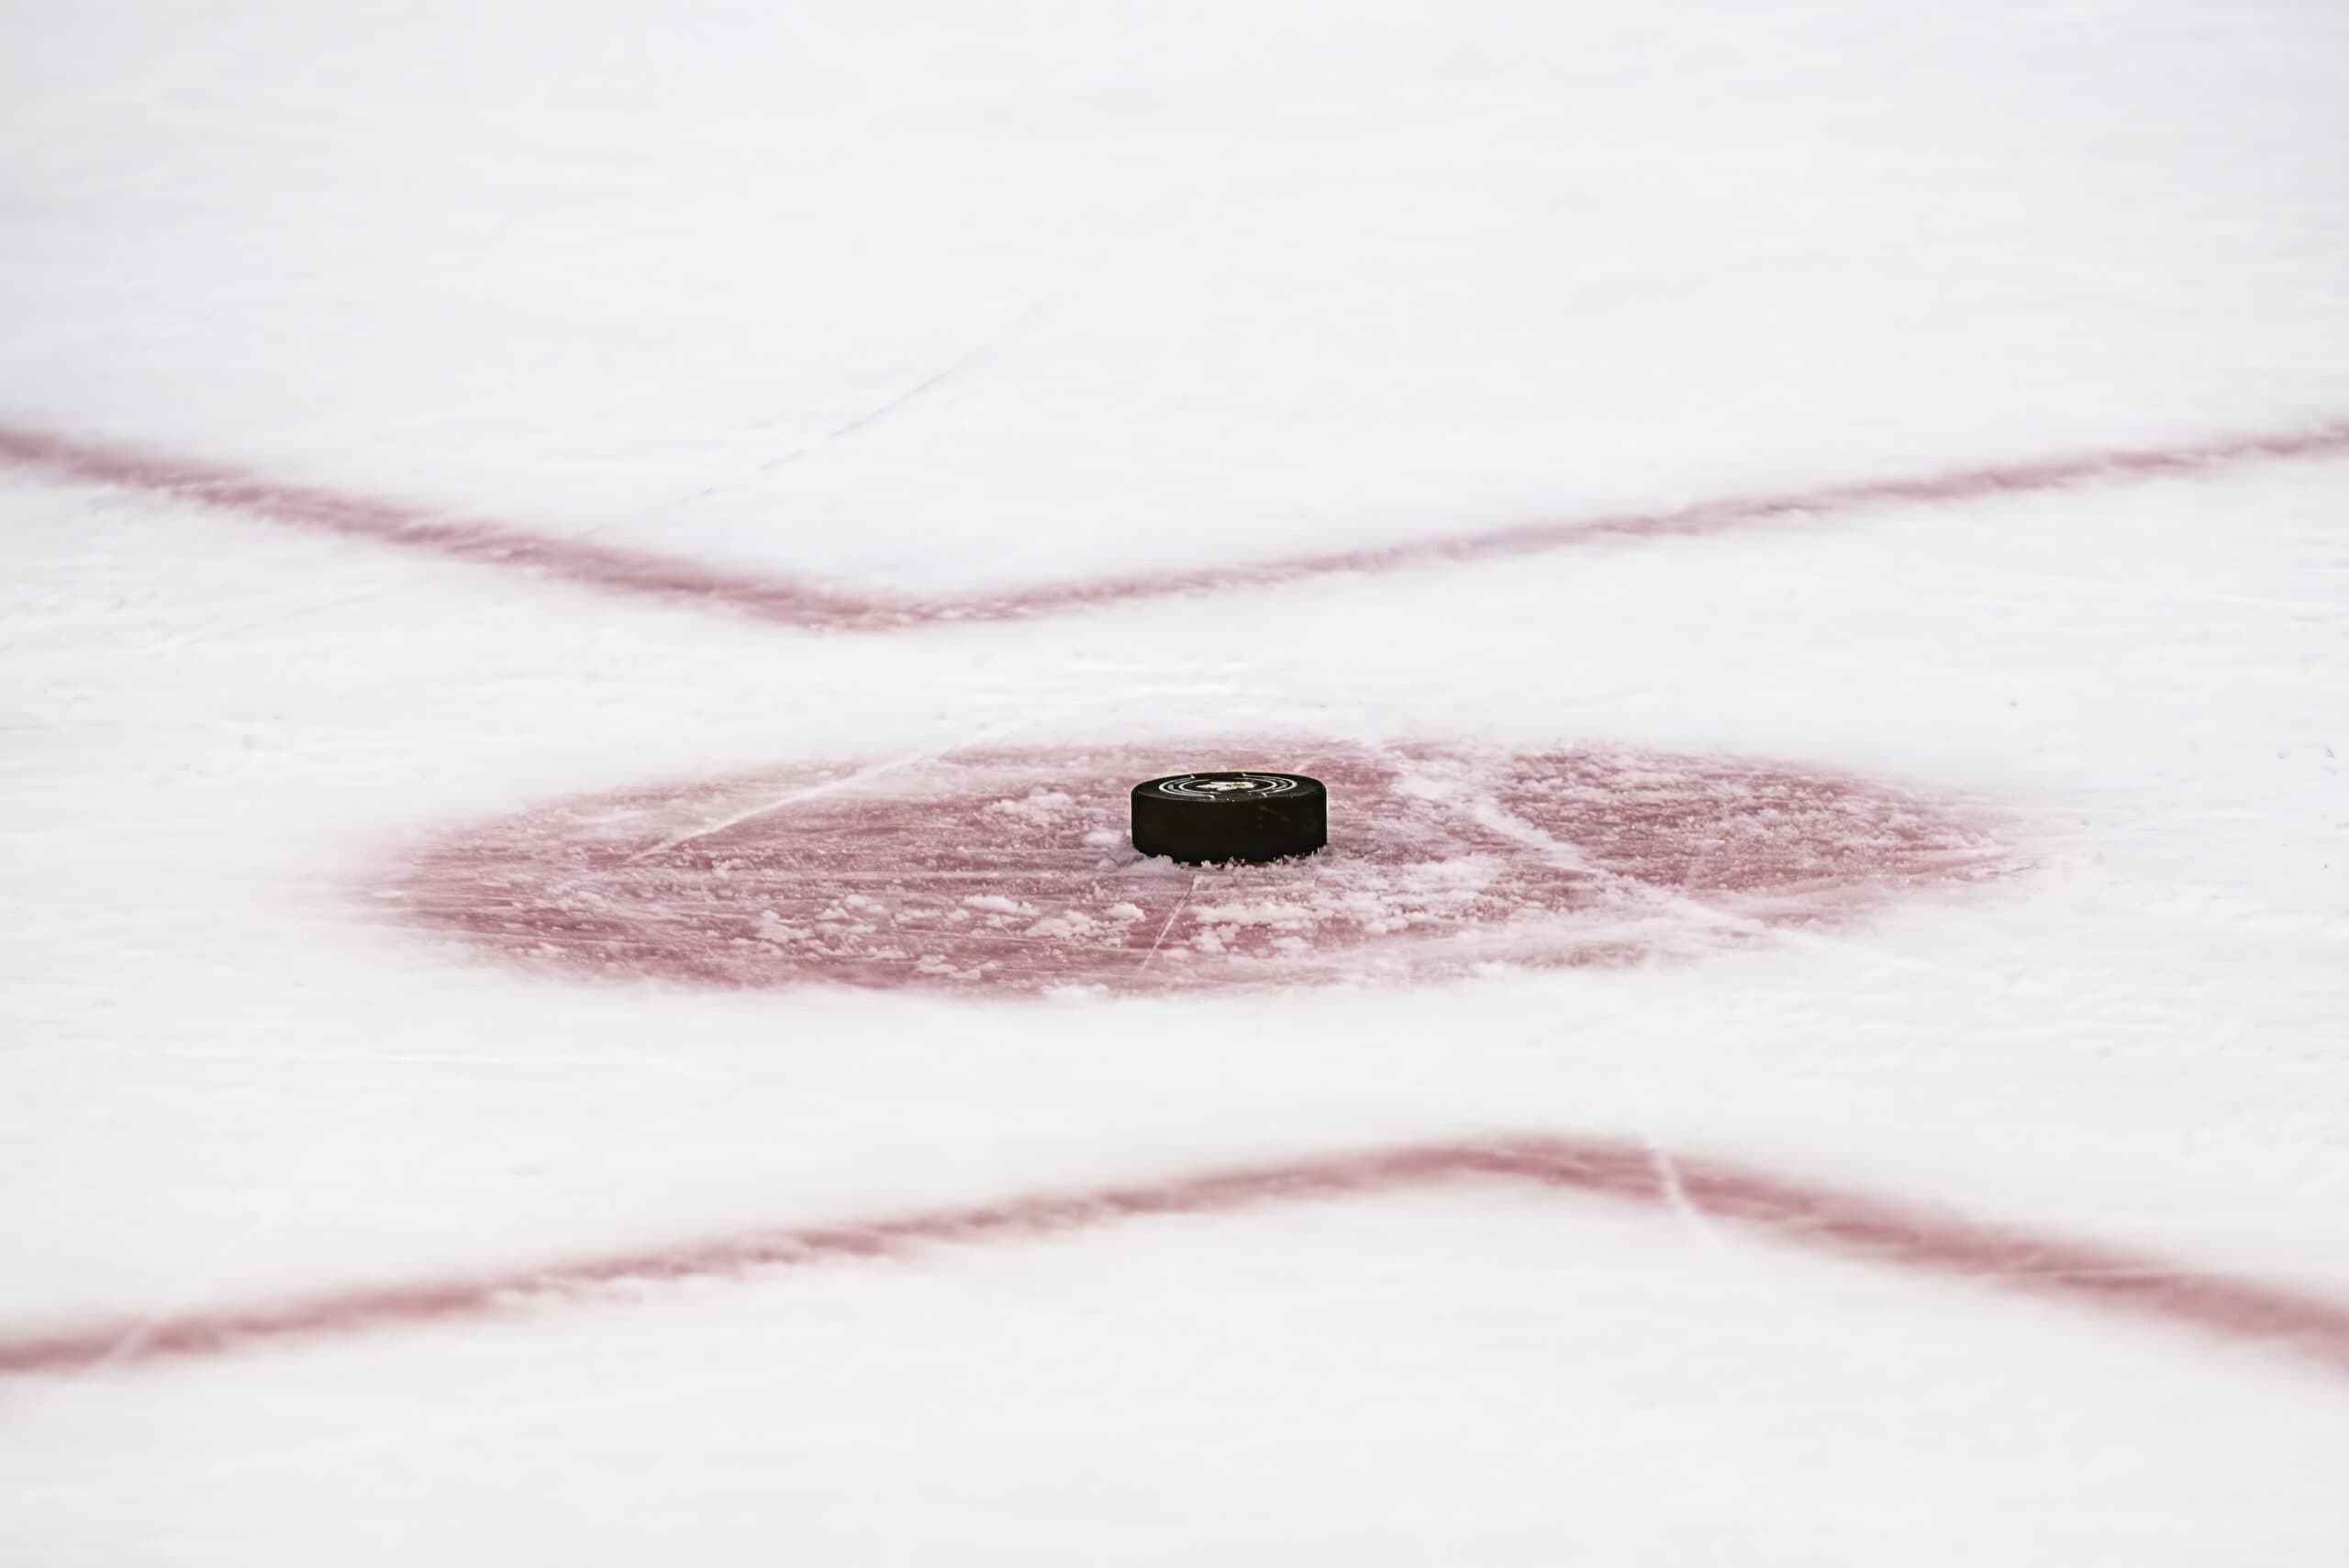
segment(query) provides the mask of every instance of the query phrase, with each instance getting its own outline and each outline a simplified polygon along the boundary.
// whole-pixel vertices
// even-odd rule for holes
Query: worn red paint
[[[922,597],[854,592],[721,568],[677,557],[566,539],[507,522],[270,477],[236,466],[33,428],[0,426],[0,463],[64,480],[123,486],[304,528],[404,547],[465,562],[514,568],[602,591],[708,607],[777,624],[832,629],[883,630],[944,622],[1015,619],[1152,597],[1277,585],[1330,574],[1364,573],[1648,539],[1701,536],[1889,507],[2074,490],[2154,478],[2190,477],[2254,463],[2349,454],[2349,420],[2163,447],[2126,448],[1738,496],[1673,508],[1622,511],[1252,562],[1121,575],[985,594]]]
[[[940,1246],[998,1244],[1092,1231],[1152,1217],[1221,1215],[1280,1204],[1332,1200],[1498,1181],[1667,1210],[1689,1207],[1709,1219],[1817,1252],[1961,1281],[2296,1355],[2336,1373],[2349,1376],[2349,1306],[2114,1249],[2094,1246],[1718,1161],[1674,1156],[1667,1187],[1659,1156],[1644,1146],[1600,1137],[1541,1135],[1351,1152],[825,1225],[784,1227],[451,1277],[362,1287],[173,1317],[92,1324],[0,1340],[0,1375],[63,1374],[261,1351],[286,1342],[512,1315],[561,1304],[642,1299],[642,1286],[912,1255]]]
[[[1951,809],[1854,780],[1748,762],[1582,749],[1519,754],[1459,747],[1291,740],[1141,748],[971,751],[863,773],[842,763],[572,799],[457,831],[424,847],[372,892],[415,922],[515,960],[573,973],[638,975],[735,987],[822,983],[981,993],[1095,987],[1143,992],[1298,982],[1443,976],[1494,964],[1553,966],[1694,955],[1782,928],[1846,919],[1909,887],[1992,876],[2008,862],[1985,828]],[[1197,871],[1137,856],[1125,835],[1126,789],[1141,777],[1206,765],[1288,768],[1322,777],[1331,789],[1331,845],[1306,861]]]

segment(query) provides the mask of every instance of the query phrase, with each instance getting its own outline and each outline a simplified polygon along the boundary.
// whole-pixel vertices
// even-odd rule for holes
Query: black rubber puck
[[[1311,853],[1327,843],[1326,793],[1320,782],[1302,775],[1253,772],[1206,772],[1156,778],[1136,785],[1131,792],[1131,834],[1138,851],[1186,863],[1261,862]]]

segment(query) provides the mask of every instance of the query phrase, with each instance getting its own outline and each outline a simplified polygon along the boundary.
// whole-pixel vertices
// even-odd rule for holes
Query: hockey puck
[[[1312,853],[1327,844],[1326,793],[1320,782],[1302,775],[1255,772],[1206,772],[1155,778],[1134,786],[1131,792],[1131,840],[1136,850],[1147,856],[1163,856],[1182,863],[1264,862]]]

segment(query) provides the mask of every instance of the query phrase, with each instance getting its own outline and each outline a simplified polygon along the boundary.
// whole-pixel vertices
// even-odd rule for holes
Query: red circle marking
[[[805,767],[570,799],[459,831],[427,846],[384,889],[416,922],[534,966],[743,988],[823,983],[965,993],[1090,988],[1131,992],[1455,974],[1487,965],[1556,966],[1694,956],[1770,930],[1848,918],[1913,885],[1989,877],[2009,863],[1982,825],[1900,792],[1844,778],[1735,760],[1587,749],[1515,754],[1447,746],[1286,741],[1141,748],[967,751],[902,765]],[[1125,834],[1126,793],[1134,779],[1211,764],[1308,772],[1330,787],[1330,846],[1308,861],[1197,871],[1136,855]]]

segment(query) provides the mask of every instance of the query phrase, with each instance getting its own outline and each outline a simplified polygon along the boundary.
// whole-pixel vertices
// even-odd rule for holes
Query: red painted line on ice
[[[707,606],[775,624],[818,628],[879,630],[946,622],[1014,619],[1155,597],[1279,585],[1331,574],[1361,574],[1631,540],[1702,536],[1887,507],[2067,491],[2152,479],[2190,477],[2261,462],[2349,454],[2349,420],[2300,428],[2163,447],[2119,449],[1720,499],[1676,508],[1627,511],[1254,562],[1116,576],[981,595],[922,598],[841,591],[714,566],[654,552],[594,544],[412,504],[268,478],[242,468],[34,428],[0,426],[0,464],[63,480],[122,486],[317,531],[411,548],[451,559],[510,567],[611,593]]]
[[[878,601],[784,581],[753,579],[676,557],[579,541],[418,506],[263,477],[236,467],[25,428],[0,427],[0,463],[66,480],[91,482],[153,494],[315,531],[405,547],[449,559],[512,568],[615,594],[716,606],[771,622],[804,626],[885,625],[887,615]]]
[[[1030,588],[994,598],[968,600],[970,617],[1002,618],[1185,593],[1278,585],[1324,575],[1378,573],[1418,566],[1519,556],[1620,541],[1708,536],[1794,519],[1833,517],[1893,506],[1946,503],[2069,490],[2165,477],[2188,477],[2251,463],[2349,454],[2349,420],[2308,428],[2162,448],[2121,449],[1781,492],[1726,497],[1672,509],[1620,512],[1215,568],[1150,573]]]
[[[1502,1179],[1670,1211],[1684,1202],[1712,1220],[1827,1254],[1958,1280],[2290,1353],[2349,1377],[2349,1306],[2210,1274],[2132,1253],[1975,1221],[1961,1216],[1709,1160],[1675,1158],[1677,1191],[1667,1189],[1655,1156],[1643,1145],[1582,1136],[1533,1136],[1347,1153],[825,1226],[774,1229],[489,1273],[350,1290],[157,1319],[98,1324],[0,1340],[0,1374],[60,1374],[263,1350],[281,1341],[351,1336],[434,1323],[481,1319],[559,1302],[606,1298],[615,1289],[900,1256],[928,1248],[995,1244],[1084,1232],[1150,1217],[1220,1215],[1282,1203],[1325,1201]]]

